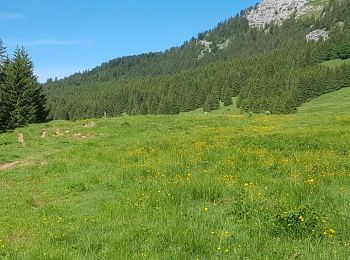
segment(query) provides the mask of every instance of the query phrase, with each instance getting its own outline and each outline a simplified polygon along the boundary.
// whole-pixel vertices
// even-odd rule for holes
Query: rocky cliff
[[[313,5],[309,5],[310,0],[265,0],[256,6],[256,8],[249,12],[247,16],[249,23],[250,27],[263,28],[267,24],[273,23],[277,24],[281,24],[285,20],[289,18],[294,14],[298,17],[302,16],[318,8]]]

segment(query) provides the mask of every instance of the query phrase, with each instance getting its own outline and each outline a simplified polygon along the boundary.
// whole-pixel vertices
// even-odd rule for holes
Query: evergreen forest
[[[245,15],[252,7],[219,24],[213,29],[199,34],[179,47],[172,48],[164,52],[151,53],[114,59],[91,70],[77,73],[63,79],[49,79],[43,87],[47,97],[48,119],[62,119],[71,120],[100,117],[104,115],[113,116],[124,114],[134,115],[141,114],[176,114],[203,107],[204,111],[209,112],[218,108],[220,100],[226,105],[232,104],[232,97],[238,97],[237,106],[243,112],[264,113],[268,111],[275,114],[294,113],[301,104],[323,94],[334,91],[350,85],[350,66],[346,64],[330,68],[321,64],[329,59],[350,59],[350,1],[340,1],[332,0],[325,6],[320,14],[300,17],[292,17],[280,26],[272,24],[266,25],[264,29],[251,28]],[[304,38],[308,33],[317,29],[323,29],[330,32],[330,39],[326,41],[309,42]],[[209,43],[209,49],[204,43]]]

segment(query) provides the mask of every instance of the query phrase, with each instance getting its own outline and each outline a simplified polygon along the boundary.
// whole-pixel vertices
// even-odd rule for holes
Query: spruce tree
[[[210,112],[214,110],[216,110],[220,108],[220,104],[218,100],[213,94],[209,94],[206,99],[203,108],[204,112]]]
[[[6,49],[1,39],[0,40],[0,131],[5,130],[8,122],[8,109],[6,105],[5,91],[4,86],[4,72],[7,62]]]
[[[44,121],[46,117],[45,104],[45,98],[42,91],[42,88],[33,72],[33,65],[28,54],[24,48],[17,48],[15,51],[13,60],[9,62],[4,71],[4,90],[6,93],[6,101],[5,103],[10,112],[8,124],[7,128],[14,128],[24,126],[31,123],[35,123]]]

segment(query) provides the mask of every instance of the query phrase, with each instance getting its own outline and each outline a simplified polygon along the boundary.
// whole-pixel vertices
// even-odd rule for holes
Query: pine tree
[[[6,48],[3,43],[3,42],[0,38],[0,131],[5,130],[8,122],[8,113],[9,111],[6,105],[5,91],[4,86],[4,72],[7,63]]]
[[[222,91],[222,101],[224,102],[224,106],[229,106],[233,104],[233,102],[231,92],[229,87],[227,86],[226,85]]]
[[[220,105],[218,100],[213,94],[209,94],[206,99],[204,105],[203,109],[205,113],[206,112],[211,112],[211,111],[219,109]]]
[[[14,59],[8,63],[4,71],[4,82],[3,87],[5,94],[6,92],[5,104],[10,112],[9,117],[7,128],[16,128],[31,123],[41,122],[45,120],[47,114],[45,108],[45,97],[43,94],[42,88],[33,72],[33,65],[28,54],[24,48],[16,48],[14,55]]]

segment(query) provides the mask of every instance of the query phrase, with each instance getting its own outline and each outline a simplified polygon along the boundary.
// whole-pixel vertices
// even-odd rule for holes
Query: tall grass
[[[52,122],[46,125],[35,125],[19,130],[25,134],[26,146],[21,148],[16,142],[16,133],[0,134],[0,161],[4,163],[9,161],[22,160],[22,164],[0,172],[0,258],[5,259],[297,259],[347,259],[350,255],[350,177],[350,117],[345,114],[337,116],[320,115],[265,116],[219,116],[129,117],[96,120],[96,127],[86,129],[83,122]],[[40,140],[41,128],[46,128],[50,134],[46,139]],[[64,134],[63,138],[54,136],[54,128],[59,128]]]

